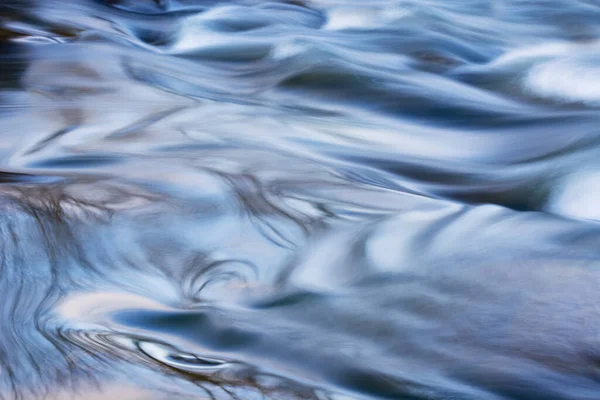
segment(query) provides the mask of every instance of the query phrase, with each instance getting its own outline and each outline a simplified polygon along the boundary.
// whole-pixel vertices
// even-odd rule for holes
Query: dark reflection
[[[135,332],[124,332],[109,324],[84,321],[96,310],[94,304],[86,304],[86,297],[107,305],[120,296],[119,307],[127,307],[127,299],[137,300],[133,294],[180,307],[216,299],[229,293],[214,287],[248,283],[252,276],[239,280],[247,270],[238,268],[249,261],[211,261],[210,250],[201,248],[205,243],[189,235],[206,224],[214,226],[218,214],[211,205],[187,210],[167,202],[160,195],[95,180],[66,184],[46,184],[42,186],[5,186],[2,195],[3,215],[0,228],[2,235],[2,287],[4,302],[0,310],[3,340],[0,349],[3,371],[2,393],[20,398],[54,396],[57,385],[81,385],[82,381],[110,382],[123,373],[142,387],[154,388],[155,384],[135,379],[137,368],[143,366],[170,379],[183,379],[194,384],[187,394],[207,395],[213,398],[222,398],[224,394],[234,398],[245,398],[253,391],[267,397],[318,398],[313,389],[262,373],[254,367],[188,352],[138,336]],[[155,296],[153,291],[171,287],[173,292]],[[192,222],[171,225],[179,217]],[[192,259],[194,268],[186,267],[186,259]],[[128,372],[127,363],[138,366]],[[81,308],[91,307],[91,314]],[[108,297],[101,295],[107,289]],[[159,209],[161,217],[154,215]]]
[[[160,190],[93,179],[68,183],[6,185],[2,197],[2,289],[4,294],[1,354],[5,370],[3,392],[26,397],[53,396],[56,385],[78,387],[92,380],[100,385],[125,376],[139,387],[160,392],[169,389],[192,395],[220,398],[278,398],[321,399],[340,391],[356,397],[415,398],[454,396],[493,398],[497,392],[516,398],[548,398],[565,393],[561,382],[578,382],[574,398],[586,398],[597,391],[595,339],[585,334],[596,300],[595,244],[600,236],[597,226],[543,215],[523,214],[493,206],[461,207],[435,200],[424,202],[413,195],[360,190],[332,178],[311,179],[276,191],[283,205],[296,198],[295,209],[302,208],[303,190],[320,191],[321,210],[338,208],[338,215],[316,212],[305,220],[303,233],[320,239],[303,243],[297,236],[295,249],[283,248],[263,234],[255,219],[238,217],[251,197],[246,188],[245,202],[223,203],[219,196],[235,196],[231,179],[212,173],[199,179],[217,178],[222,184],[212,197],[196,198],[194,207],[183,197]],[[262,197],[253,196],[254,216],[274,224],[301,223],[289,217],[285,220],[262,206]],[[345,193],[343,205],[320,190],[336,186]],[[337,217],[358,206],[365,214],[343,222]],[[395,208],[378,209],[392,198]],[[532,249],[527,237],[536,237],[537,248]],[[513,382],[527,382],[520,390]],[[559,255],[565,245],[570,251]]]

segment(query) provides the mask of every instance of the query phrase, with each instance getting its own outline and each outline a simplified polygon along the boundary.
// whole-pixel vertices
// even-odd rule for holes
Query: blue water
[[[4,0],[0,6],[0,399],[113,399],[138,400],[239,399],[328,400],[373,399],[426,400],[597,400],[600,394],[600,2],[594,0],[322,0],[270,1],[248,0]]]

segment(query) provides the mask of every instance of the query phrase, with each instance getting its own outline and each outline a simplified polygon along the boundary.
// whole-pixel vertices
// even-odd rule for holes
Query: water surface
[[[594,400],[600,394],[600,184],[600,3],[592,0],[308,0],[304,1],[214,0],[7,0],[0,5],[0,397],[8,399],[219,399]]]

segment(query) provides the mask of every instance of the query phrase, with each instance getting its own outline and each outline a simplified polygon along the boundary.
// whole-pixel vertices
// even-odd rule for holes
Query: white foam
[[[514,69],[518,72],[522,71],[522,82],[523,90],[529,95],[561,102],[580,102],[592,105],[600,105],[600,42],[582,43],[577,43],[562,41],[557,41],[515,49],[508,52],[491,63],[490,67],[497,69]]]
[[[530,69],[525,78],[524,82],[525,90],[534,95],[545,98],[566,102],[581,102],[592,105],[600,105],[600,65],[590,62],[589,56],[565,56],[535,65]]]
[[[353,28],[369,28],[378,27],[410,15],[411,13],[410,9],[398,6],[390,7],[391,6],[377,7],[346,7],[339,7],[331,8],[328,13],[328,20],[324,28],[328,30],[337,30]]]
[[[600,171],[585,171],[570,176],[561,186],[559,191],[551,198],[549,206],[550,211],[571,217],[583,219],[600,220]]]

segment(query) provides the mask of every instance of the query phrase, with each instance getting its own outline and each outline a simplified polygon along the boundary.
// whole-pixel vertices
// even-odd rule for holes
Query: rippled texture
[[[0,397],[7,399],[216,399],[595,400],[600,394],[600,253],[600,166],[598,162],[600,87],[600,3],[592,0],[312,0],[300,1],[218,0],[7,0],[0,7]]]

